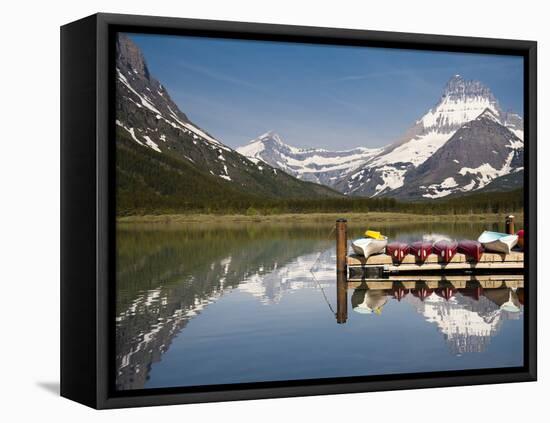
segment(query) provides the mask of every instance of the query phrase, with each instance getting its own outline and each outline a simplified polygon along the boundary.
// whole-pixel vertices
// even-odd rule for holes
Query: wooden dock
[[[412,254],[407,255],[400,263],[394,262],[391,256],[384,254],[373,255],[367,258],[353,254],[348,256],[347,223],[346,219],[337,219],[336,224],[336,251],[337,273],[349,273],[349,279],[375,279],[400,274],[421,274],[425,275],[434,274],[460,274],[467,275],[471,274],[506,273],[522,273],[524,266],[524,254],[522,250],[513,251],[509,254],[504,254],[489,252],[484,253],[478,262],[471,260],[463,254],[458,253],[448,262],[444,262],[437,254],[431,254],[422,263]],[[506,227],[507,233],[514,233],[514,217],[509,215],[506,220]]]
[[[436,254],[432,254],[420,263],[414,255],[409,254],[398,264],[393,262],[392,257],[385,254],[372,255],[367,260],[362,256],[348,254],[347,223],[346,219],[337,219],[336,224],[336,275],[337,279],[336,290],[336,308],[335,315],[337,323],[342,324],[346,323],[348,316],[348,289],[361,290],[377,290],[388,291],[399,300],[409,291],[423,299],[423,295],[439,290],[445,299],[453,297],[453,292],[461,292],[477,299],[483,294],[483,290],[513,290],[523,305],[524,274],[524,254],[522,250],[513,251],[509,254],[484,253],[477,263],[459,252],[448,262],[443,262]],[[506,233],[514,233],[514,216],[506,216]]]
[[[395,274],[433,272],[443,272],[464,271],[470,273],[481,271],[485,272],[522,271],[524,264],[524,254],[520,251],[514,251],[510,254],[484,253],[479,262],[472,261],[463,254],[457,253],[449,263],[441,261],[437,255],[433,254],[427,257],[423,263],[418,262],[416,257],[410,254],[405,257],[401,263],[397,264],[393,262],[390,256],[383,254],[374,255],[366,259],[362,256],[354,255],[347,256],[347,266],[350,270],[350,279],[359,269],[374,275],[377,273],[382,274]]]
[[[422,288],[435,289],[450,287],[456,289],[478,288],[487,289],[514,288],[512,289],[524,288],[524,276],[520,274],[500,275],[455,275],[451,276],[431,275],[423,275],[419,277],[414,277],[410,275],[403,275],[391,276],[384,278],[374,278],[370,279],[362,278],[348,279],[347,284],[347,289],[393,289],[397,287],[407,289],[418,289]]]

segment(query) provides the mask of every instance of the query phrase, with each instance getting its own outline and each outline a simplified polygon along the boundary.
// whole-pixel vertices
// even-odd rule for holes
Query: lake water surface
[[[452,290],[352,289],[347,290],[348,314],[345,325],[336,322],[336,283],[334,238],[329,236],[332,224],[252,223],[226,224],[149,225],[119,224],[117,231],[116,382],[118,390],[134,389],[384,374],[523,366],[523,310],[521,289]],[[388,225],[371,224],[371,228],[381,230],[392,239],[415,241],[426,235],[475,239],[484,229],[503,230],[502,225],[482,223],[424,223]],[[349,229],[349,238],[360,237],[366,225]]]

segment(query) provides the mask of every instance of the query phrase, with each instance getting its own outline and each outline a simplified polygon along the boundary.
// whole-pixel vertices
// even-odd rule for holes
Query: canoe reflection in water
[[[375,314],[380,315],[384,306],[388,301],[391,295],[386,295],[385,290],[373,289],[355,289],[352,295],[351,302],[353,310],[354,311],[361,314]]]
[[[369,284],[375,288],[360,285],[352,291],[351,302],[353,312],[380,316],[391,299],[410,304],[427,322],[435,324],[444,337],[451,352],[457,355],[468,353],[485,351],[492,337],[498,333],[504,320],[518,320],[523,312],[524,289],[517,279],[513,283],[487,284],[484,289],[481,283],[474,281],[459,284],[458,289],[446,280],[429,282],[415,281],[384,282],[378,283],[385,289],[376,289],[376,283]]]

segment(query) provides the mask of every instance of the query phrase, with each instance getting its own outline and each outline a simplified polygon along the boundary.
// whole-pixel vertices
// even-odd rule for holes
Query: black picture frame
[[[279,25],[99,13],[61,27],[61,395],[97,409],[313,395],[531,381],[537,378],[537,316],[536,312],[537,274],[536,244],[537,240],[536,157],[537,141],[537,44],[533,41],[526,41]],[[245,39],[396,48],[407,49],[516,55],[524,56],[525,173],[524,204],[528,237],[525,249],[527,259],[524,328],[524,366],[519,368],[488,369],[279,382],[266,382],[186,388],[169,388],[117,392],[113,388],[114,360],[113,356],[114,246],[114,125],[113,110],[114,34],[119,31],[164,34],[176,34]]]

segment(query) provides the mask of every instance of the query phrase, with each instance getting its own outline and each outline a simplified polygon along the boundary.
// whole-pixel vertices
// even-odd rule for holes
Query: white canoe
[[[489,231],[484,231],[477,240],[480,242],[486,250],[500,253],[509,254],[518,241],[518,237],[517,235],[501,233]]]
[[[355,254],[363,256],[367,258],[371,255],[381,253],[383,252],[387,244],[387,238],[381,240],[370,238],[360,238],[352,241],[352,247],[355,253]]]

